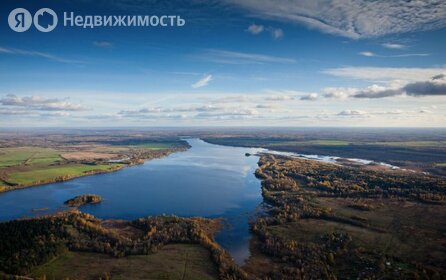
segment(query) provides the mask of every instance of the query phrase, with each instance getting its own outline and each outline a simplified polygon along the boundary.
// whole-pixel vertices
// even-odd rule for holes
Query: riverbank
[[[36,187],[48,184],[67,181],[82,177],[95,175],[114,172],[118,171],[124,168],[142,164],[146,161],[166,157],[173,153],[186,151],[189,147],[179,147],[167,149],[146,151],[142,153],[137,154],[135,158],[130,158],[125,161],[117,163],[98,162],[81,164],[81,163],[74,164],[58,165],[42,171],[41,169],[27,171],[26,178],[36,178],[32,176],[49,176],[50,178],[23,184],[17,184],[9,183],[7,179],[0,180],[4,185],[0,187],[0,193],[32,187]],[[41,174],[44,172],[48,174]]]
[[[380,141],[374,138],[362,138],[358,139],[354,135],[332,133],[331,138],[323,133],[318,141],[317,134],[308,135],[299,135],[299,137],[294,138],[290,136],[279,136],[275,137],[263,135],[255,136],[254,134],[242,135],[208,136],[203,138],[204,141],[213,144],[238,147],[252,147],[261,148],[282,153],[292,153],[296,155],[321,160],[327,159],[342,165],[360,165],[365,168],[376,169],[393,169],[394,171],[428,173],[445,177],[446,175],[446,145],[444,141],[401,141],[401,139],[383,134],[379,136]]]

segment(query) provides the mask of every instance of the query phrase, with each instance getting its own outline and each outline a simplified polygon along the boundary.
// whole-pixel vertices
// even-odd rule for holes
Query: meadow
[[[73,252],[67,252],[47,263],[34,269],[29,275],[38,279],[44,276],[48,279],[97,279],[111,277],[116,280],[123,279],[168,279],[177,280],[188,279],[205,280],[218,279],[218,272],[215,265],[211,260],[209,252],[201,246],[192,244],[170,244],[165,246],[155,254],[127,256],[122,258],[116,258],[103,254],[95,253]]]
[[[36,185],[66,180],[82,176],[118,170],[126,166],[141,162],[141,160],[167,155],[171,152],[184,149],[186,146],[182,141],[164,141],[160,140],[154,141],[149,140],[141,142],[127,144],[119,143],[82,143],[53,143],[50,148],[37,143],[43,146],[18,146],[14,145],[11,148],[6,145],[0,148],[0,192]]]

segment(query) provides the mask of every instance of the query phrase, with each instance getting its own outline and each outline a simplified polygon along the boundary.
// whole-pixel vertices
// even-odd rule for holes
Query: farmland
[[[126,143],[110,141],[108,137],[103,137],[107,139],[96,138],[85,143],[83,138],[81,143],[75,143],[57,140],[47,145],[48,138],[40,138],[35,141],[29,140],[21,145],[11,144],[17,139],[9,139],[0,149],[0,192],[31,186],[65,180],[87,175],[115,171],[127,166],[140,163],[144,160],[165,156],[173,152],[187,149],[187,143],[180,141],[165,141],[161,139],[153,140],[149,139]]]

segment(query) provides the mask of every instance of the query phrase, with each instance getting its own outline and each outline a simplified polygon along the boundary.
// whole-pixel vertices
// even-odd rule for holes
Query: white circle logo
[[[8,19],[8,23],[11,29],[17,32],[23,32],[28,30],[32,24],[32,17],[30,13],[30,12],[23,8],[17,8],[13,10],[9,13]]]
[[[46,8],[42,8],[37,11],[34,15],[34,24],[37,29],[42,32],[49,32],[53,30],[54,30],[57,25],[58,19],[57,15],[52,9]]]

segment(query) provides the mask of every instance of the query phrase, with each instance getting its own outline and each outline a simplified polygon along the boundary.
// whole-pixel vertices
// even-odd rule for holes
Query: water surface
[[[100,218],[133,219],[150,215],[171,214],[183,216],[224,217],[229,225],[217,234],[216,239],[223,247],[227,249],[239,264],[249,256],[249,241],[250,237],[248,221],[255,213],[262,200],[261,195],[260,182],[254,175],[258,160],[257,156],[246,157],[245,153],[255,154],[259,149],[229,147],[210,144],[198,139],[187,139],[192,148],[184,152],[176,153],[164,158],[148,161],[142,165],[126,168],[116,172],[78,178],[74,180],[8,192],[0,194],[0,220],[4,221],[43,213],[30,211],[34,209],[45,208],[52,212],[63,207],[63,202],[77,195],[90,193],[102,196],[104,202],[94,205],[85,205],[79,209]]]

